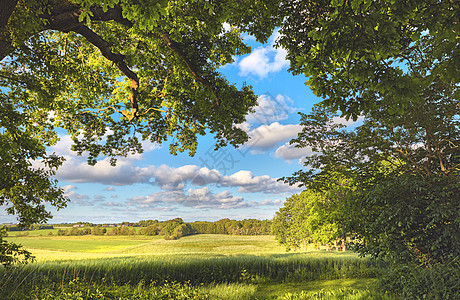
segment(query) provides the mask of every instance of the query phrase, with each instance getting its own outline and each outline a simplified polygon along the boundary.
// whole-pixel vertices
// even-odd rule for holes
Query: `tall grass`
[[[175,241],[160,240],[140,241],[139,245],[129,245],[136,240],[121,239],[124,248],[113,250],[116,246],[108,236],[101,239],[87,237],[75,239],[64,245],[59,245],[61,237],[34,241],[35,238],[22,238],[32,246],[47,248],[66,246],[67,251],[61,250],[40,250],[39,257],[41,261],[26,265],[21,265],[8,269],[0,269],[0,299],[172,299],[249,299],[258,298],[260,293],[265,293],[258,287],[293,283],[303,285],[308,282],[323,280],[371,278],[376,277],[383,268],[374,261],[360,258],[351,253],[331,252],[280,253],[274,240],[270,237],[236,237],[216,235],[210,236],[204,235],[183,238]],[[106,244],[102,242],[96,245],[109,251],[101,253],[89,253],[96,250],[94,246],[85,253],[71,251],[83,248],[91,240],[111,242]],[[59,253],[70,254],[75,253],[82,257],[78,260],[57,260],[43,261],[49,257],[57,257]],[[99,259],[89,259],[94,254],[107,256]],[[277,296],[285,294],[286,290],[282,289],[277,292]],[[293,295],[301,297],[305,295]]]
[[[168,256],[137,258],[133,257],[104,259],[85,261],[51,262],[18,266],[9,270],[0,270],[0,288],[20,285],[24,286],[29,285],[34,286],[59,282],[68,282],[75,279],[91,282],[107,282],[121,285],[126,284],[135,285],[142,281],[146,284],[169,281],[184,283],[188,282],[195,286],[204,283],[234,283],[239,282],[252,283],[276,281],[277,282],[293,282],[345,278],[367,278],[376,276],[378,269],[374,262],[365,259],[350,257],[314,258],[303,255],[277,256],[247,256],[231,256],[207,258],[198,258],[179,256]]]
[[[276,298],[278,300],[335,300],[339,299],[348,300],[389,300],[396,299],[395,297],[390,295],[384,294],[378,294],[373,290],[366,289],[364,290],[358,290],[351,288],[339,288],[341,289],[329,290],[322,290],[318,291],[308,292],[303,291],[299,293],[287,293]]]

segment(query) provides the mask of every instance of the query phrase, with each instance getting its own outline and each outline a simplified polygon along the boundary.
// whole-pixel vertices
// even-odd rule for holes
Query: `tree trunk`
[[[342,251],[347,251],[346,239],[344,238],[342,238]]]
[[[0,30],[2,31],[4,30],[9,19],[13,11],[16,6],[18,1],[16,0],[0,0]]]
[[[7,23],[17,4],[18,0],[0,0],[0,61],[10,53],[12,49],[11,44],[10,38],[8,34]]]

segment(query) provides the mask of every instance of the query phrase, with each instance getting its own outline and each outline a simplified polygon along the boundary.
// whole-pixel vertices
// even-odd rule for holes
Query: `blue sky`
[[[275,33],[265,45],[258,44],[250,36],[245,39],[252,47],[252,53],[237,58],[233,64],[225,66],[221,70],[230,82],[240,87],[244,82],[252,86],[258,97],[258,106],[242,126],[252,139],[237,150],[230,146],[213,152],[214,142],[211,136],[199,137],[197,154],[193,158],[184,153],[174,156],[169,153],[167,145],[144,144],[145,153],[118,159],[117,167],[111,167],[107,159],[101,161],[93,167],[86,164],[86,159],[70,151],[71,139],[63,133],[61,140],[50,151],[63,155],[67,160],[55,175],[71,200],[65,209],[57,211],[50,208],[54,216],[50,223],[85,221],[97,223],[131,221],[150,219],[165,220],[181,216],[185,221],[253,218],[270,220],[286,198],[300,190],[276,180],[283,176],[288,176],[302,167],[302,158],[310,153],[309,149],[299,149],[289,146],[289,140],[295,137],[300,130],[298,112],[309,112],[313,104],[320,101],[304,83],[306,79],[302,76],[293,76],[287,71],[288,63],[285,59],[285,50],[273,48],[276,37]],[[0,211],[0,222],[14,222],[15,218]]]

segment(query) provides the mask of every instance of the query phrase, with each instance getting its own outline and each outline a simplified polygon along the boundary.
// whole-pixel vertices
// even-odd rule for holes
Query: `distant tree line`
[[[70,236],[91,235],[95,235],[99,236],[106,235],[110,236],[121,235],[133,235],[137,234],[135,228],[123,227],[117,227],[107,228],[100,226],[96,226],[91,228],[82,228],[72,227],[68,229],[61,229],[63,228],[58,229],[57,234],[59,236]]]
[[[29,227],[20,229],[17,225],[11,225],[7,226],[8,230],[11,231],[18,231],[35,230],[52,229],[54,229],[53,225],[35,224],[34,224],[30,226]]]
[[[268,220],[262,220],[250,219],[238,220],[222,219],[214,222],[204,221],[198,221],[190,223],[186,223],[180,218],[176,218],[176,219],[160,222],[156,220],[143,220],[137,223],[142,227],[139,231],[139,234],[148,235],[164,235],[166,239],[174,239],[193,234],[218,234],[241,235],[268,235],[270,232],[272,221]]]
[[[238,220],[222,219],[216,222],[198,221],[189,224],[196,233],[207,234],[219,234],[242,235],[269,235],[272,222],[273,221],[269,220],[245,219],[240,221]]]
[[[161,235],[170,240],[194,234],[219,234],[242,235],[268,235],[270,232],[272,221],[268,220],[259,220],[253,219],[237,220],[223,219],[215,222],[203,221],[198,221],[190,223],[186,223],[180,218],[177,218],[161,222],[157,220],[143,220],[136,223],[132,223],[124,222],[120,224],[112,225],[114,227],[109,227],[105,223],[104,226],[90,223],[79,222],[72,225],[75,226],[67,229],[60,228],[57,232],[58,236],[102,235],[108,235],[110,236],[121,235],[125,236],[130,235],[143,235],[150,236]],[[80,225],[84,225],[86,227],[79,228]],[[133,227],[141,227],[137,230]]]

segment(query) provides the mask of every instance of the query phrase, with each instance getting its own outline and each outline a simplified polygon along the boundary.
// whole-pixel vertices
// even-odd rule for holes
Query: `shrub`
[[[35,260],[31,253],[26,250],[20,245],[3,240],[3,236],[4,237],[8,229],[4,226],[0,226],[0,267],[3,266],[7,267],[19,263],[26,263]]]
[[[59,236],[63,236],[67,235],[67,230],[63,229],[58,229],[57,234]]]
[[[95,235],[99,235],[97,236],[103,235],[107,232],[106,228],[100,227],[102,226],[97,226],[92,229],[92,234]]]
[[[394,267],[379,280],[379,285],[380,289],[388,291],[405,299],[460,299],[460,259],[456,258],[446,263],[438,263],[429,267],[421,267],[417,265],[402,265]]]
[[[199,289],[188,284],[172,283],[167,282],[161,285],[157,285],[144,286],[142,280],[137,286],[125,285],[117,285],[113,283],[105,283],[99,284],[85,282],[77,278],[68,282],[64,282],[60,284],[51,284],[44,286],[36,286],[29,289],[17,289],[7,294],[8,299],[22,299],[53,300],[64,299],[68,300],[75,299],[123,299],[128,300],[133,299],[198,299],[205,299],[205,297],[200,297],[200,293]]]
[[[146,227],[140,229],[139,234],[149,236],[153,236],[158,235],[160,230],[158,224],[153,224],[155,225],[150,225]]]
[[[68,231],[68,235],[71,236],[78,236],[83,234],[83,232],[78,229],[79,228],[73,227]]]

